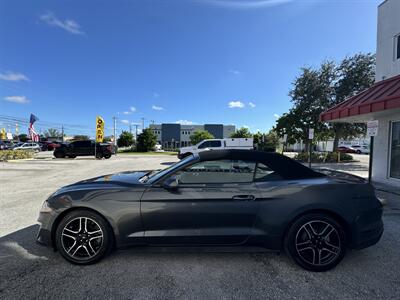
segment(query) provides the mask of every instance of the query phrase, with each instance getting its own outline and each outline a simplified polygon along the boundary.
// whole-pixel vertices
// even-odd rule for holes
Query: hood
[[[146,171],[130,171],[113,174],[105,175],[85,180],[75,183],[78,184],[99,183],[113,183],[134,184],[142,184],[139,180],[140,178],[149,172],[148,170]]]

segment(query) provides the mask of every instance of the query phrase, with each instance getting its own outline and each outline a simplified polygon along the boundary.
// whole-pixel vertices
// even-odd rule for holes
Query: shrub
[[[3,150],[1,151],[0,152],[0,161],[6,161],[10,160],[21,159],[32,158],[34,154],[34,152],[33,151],[25,150]]]
[[[320,163],[324,162],[329,163],[333,163],[338,162],[338,152],[334,152],[318,153],[313,152],[311,157],[311,161],[315,163]],[[301,162],[308,162],[309,157],[309,153],[307,152],[301,152],[303,153],[299,153],[293,158]],[[340,153],[340,161],[343,162],[348,162],[353,160],[353,158],[351,155],[344,153]]]

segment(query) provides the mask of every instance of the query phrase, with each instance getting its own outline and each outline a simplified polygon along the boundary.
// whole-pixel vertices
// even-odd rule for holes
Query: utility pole
[[[146,124],[144,122],[145,118],[143,117],[141,118],[142,122],[142,132],[145,128],[144,125]]]
[[[129,125],[130,134],[132,134],[132,124]]]
[[[116,126],[116,121],[117,119],[114,115],[113,117],[113,125],[114,139],[114,143],[115,147],[117,145],[116,130],[117,129]]]
[[[64,128],[62,123],[62,130],[61,128],[62,132],[61,131],[62,138],[62,142],[64,142]]]
[[[140,125],[136,124],[133,124],[134,127],[135,125],[135,140],[137,141],[138,127]]]

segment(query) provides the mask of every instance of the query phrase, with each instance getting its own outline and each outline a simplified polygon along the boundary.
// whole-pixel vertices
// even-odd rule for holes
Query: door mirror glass
[[[163,182],[163,187],[168,190],[176,190],[178,187],[179,183],[177,177],[173,176],[169,177]]]

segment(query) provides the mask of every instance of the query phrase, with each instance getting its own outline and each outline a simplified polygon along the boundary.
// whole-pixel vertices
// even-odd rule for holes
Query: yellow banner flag
[[[2,128],[0,132],[0,139],[5,140],[7,137],[6,133],[6,129],[4,128]]]
[[[102,117],[98,116],[96,118],[96,142],[103,142],[104,136],[104,121]]]

